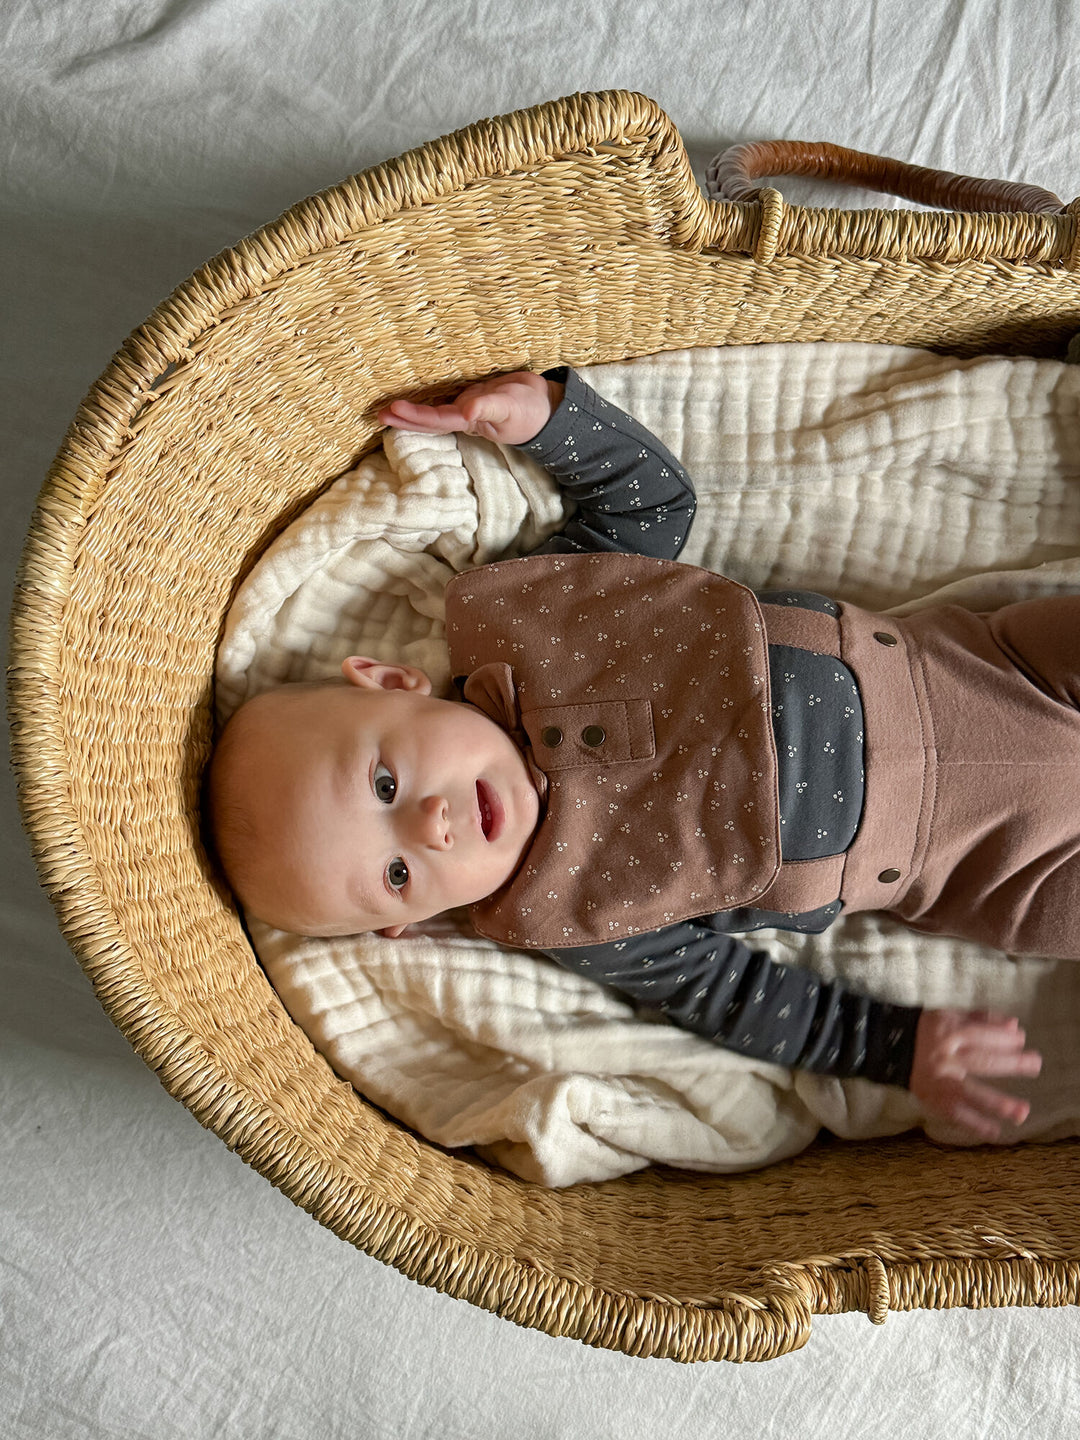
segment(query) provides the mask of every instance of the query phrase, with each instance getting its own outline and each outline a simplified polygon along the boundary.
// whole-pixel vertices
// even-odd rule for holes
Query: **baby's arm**
[[[1002,1120],[1018,1124],[1028,1117],[1029,1104],[969,1077],[1038,1075],[1042,1059],[1024,1046],[1025,1037],[1016,1020],[979,1012],[927,1010],[875,1000],[836,981],[824,981],[807,970],[783,964],[697,919],[617,942],[547,952],[562,965],[611,986],[640,1004],[657,1009],[676,1024],[741,1054],[794,1068],[910,1088],[928,1113],[945,1118],[990,1141],[999,1138]]]
[[[611,986],[641,1005],[661,1011],[673,1023],[744,1055],[785,1066],[845,1077],[859,1076],[882,1083],[905,1086],[910,1076],[920,1012],[917,1008],[880,1002],[802,968],[775,962],[764,950],[754,950],[732,935],[713,929],[703,917],[610,943],[548,951],[562,965]]]
[[[453,403],[428,407],[399,399],[379,413],[381,424],[433,433],[466,431],[523,449],[547,469],[578,508],[565,528],[540,547],[538,553],[614,551],[675,559],[685,543],[695,510],[694,488],[684,468],[650,431],[614,405],[601,399],[571,368],[563,367],[540,376],[522,371],[469,386]]]

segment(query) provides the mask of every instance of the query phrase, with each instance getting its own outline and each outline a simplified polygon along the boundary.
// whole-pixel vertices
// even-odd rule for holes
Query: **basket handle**
[[[938,208],[965,211],[1031,212],[1058,215],[1067,209],[1058,196],[1038,186],[995,179],[979,179],[928,168],[823,142],[763,141],[734,145],[710,161],[707,173],[707,192],[713,200],[758,201],[761,188],[753,183],[757,177],[788,174],[814,177],[868,188]]]

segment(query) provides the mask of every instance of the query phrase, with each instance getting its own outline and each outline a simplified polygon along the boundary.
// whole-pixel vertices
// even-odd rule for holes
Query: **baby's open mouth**
[[[502,828],[504,811],[496,793],[486,781],[478,779],[476,783],[477,802],[481,828],[485,838],[490,842],[496,839]]]

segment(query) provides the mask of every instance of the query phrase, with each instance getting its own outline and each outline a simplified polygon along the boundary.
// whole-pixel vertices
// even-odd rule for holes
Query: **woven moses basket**
[[[237,585],[270,540],[325,486],[380,441],[375,412],[390,395],[448,393],[491,371],[601,362],[681,347],[766,341],[864,340],[957,351],[1059,352],[1080,325],[1079,208],[1015,186],[994,198],[978,184],[911,170],[869,176],[878,187],[967,207],[968,212],[802,210],[748,184],[744,173],[778,173],[771,148],[740,157],[747,198],[718,203],[703,198],[672,122],[641,95],[581,95],[469,127],[317,194],[203,267],[132,335],[79,409],[44,488],[24,555],[14,619],[11,711],[24,817],[63,929],[108,1012],[170,1092],[253,1166],[335,1233],[418,1280],[526,1325],[640,1356],[767,1359],[806,1343],[813,1314],[861,1309],[878,1322],[893,1308],[1075,1303],[1080,1295],[1080,1151],[1072,1142],[978,1151],[936,1149],[919,1138],[820,1146],[767,1172],[724,1178],[652,1170],[616,1181],[549,1192],[427,1143],[370,1105],[333,1074],[271,990],[199,840],[199,787],[211,740],[211,684],[222,619]],[[793,163],[822,174],[847,160],[814,146]]]

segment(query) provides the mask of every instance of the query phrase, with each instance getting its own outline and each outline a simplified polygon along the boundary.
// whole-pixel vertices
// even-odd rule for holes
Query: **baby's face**
[[[343,685],[278,690],[254,732],[254,747],[245,757],[260,839],[260,879],[244,902],[252,914],[277,927],[315,935],[349,934],[373,929],[395,936],[406,925],[490,895],[516,870],[539,818],[539,799],[523,757],[509,736],[483,713],[465,704],[433,698],[424,672],[353,658],[343,664]]]

